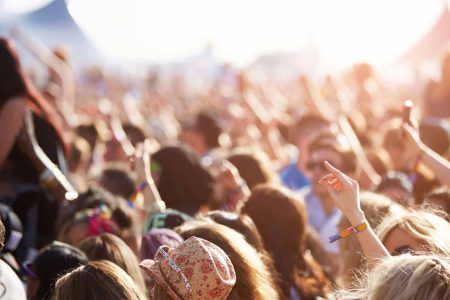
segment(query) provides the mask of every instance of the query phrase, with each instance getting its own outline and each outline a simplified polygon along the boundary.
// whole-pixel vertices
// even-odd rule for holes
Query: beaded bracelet
[[[341,239],[347,238],[349,236],[354,233],[358,233],[363,231],[367,229],[368,227],[367,223],[365,222],[362,223],[356,226],[350,227],[336,234],[329,237],[329,243],[332,243]]]

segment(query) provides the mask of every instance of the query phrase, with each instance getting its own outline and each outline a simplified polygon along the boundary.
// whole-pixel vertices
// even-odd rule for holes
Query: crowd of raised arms
[[[367,63],[356,64],[344,72],[313,81],[305,75],[284,81],[225,65],[208,78],[193,78],[183,73],[154,68],[144,76],[123,75],[97,67],[73,71],[69,53],[62,49],[48,50],[14,30],[9,38],[0,39],[0,299],[53,299],[57,300],[88,299],[164,299],[191,300],[208,299],[305,300],[320,299],[417,300],[450,299],[450,52],[440,60],[441,74],[436,81],[421,76],[413,86],[388,82]],[[27,55],[43,72],[24,67],[22,55]]]

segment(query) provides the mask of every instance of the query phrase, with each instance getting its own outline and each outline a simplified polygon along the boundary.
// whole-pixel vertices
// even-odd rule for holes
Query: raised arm
[[[420,161],[424,163],[427,167],[431,169],[440,182],[445,185],[450,186],[450,162],[435,152],[421,141],[418,132],[414,128],[407,124],[404,124],[403,127],[405,146],[407,155],[410,155],[412,160]]]
[[[339,208],[349,221],[353,227],[360,225],[365,223],[368,228],[356,234],[359,242],[368,262],[368,267],[371,268],[377,263],[377,260],[390,256],[390,254],[376,235],[366,220],[363,212],[360,206],[359,186],[357,182],[340,171],[327,162],[324,162],[325,166],[330,173],[321,179],[320,183],[325,187],[338,208]]]
[[[145,142],[137,145],[133,162],[135,171],[137,175],[137,180],[138,188],[143,196],[143,203],[138,203],[138,207],[145,211],[147,213],[164,210],[166,207],[165,202],[161,198],[154,181],[151,175],[151,166],[150,162],[151,148],[151,144],[150,140],[145,140]]]

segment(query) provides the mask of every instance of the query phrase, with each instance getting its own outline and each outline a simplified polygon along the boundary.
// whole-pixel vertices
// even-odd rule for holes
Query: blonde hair
[[[346,300],[355,299],[378,300],[403,300],[416,299],[420,300],[437,299],[450,299],[450,262],[448,258],[441,257],[434,255],[425,255],[415,256],[408,254],[397,256],[392,256],[380,262],[367,276],[361,283],[364,287],[350,291],[340,291],[335,294],[336,299]]]
[[[123,270],[115,264],[108,261],[96,261],[80,267],[58,279],[55,286],[55,292],[52,299],[57,300],[87,300],[91,299],[100,300],[120,300],[124,299],[135,300],[142,300],[147,299],[134,282],[132,278]]]
[[[186,239],[192,236],[203,238],[215,244],[224,250],[228,255],[235,269],[237,280],[236,284],[227,299],[231,300],[246,299],[253,299],[257,300],[270,299],[280,299],[280,295],[273,277],[256,250],[249,244],[246,241],[242,235],[234,230],[222,225],[209,221],[191,221],[181,226],[178,230],[181,236]]]
[[[98,236],[90,237],[83,240],[79,245],[79,249],[83,251],[90,261],[101,260],[106,260],[114,263],[123,269],[134,281],[144,294],[146,291],[146,287],[142,271],[139,267],[139,263],[134,253],[123,240],[116,236],[108,233],[103,233]]]
[[[420,243],[424,245],[424,250],[438,254],[450,256],[450,224],[443,218],[436,214],[437,212],[432,212],[421,210],[406,210],[401,214],[393,214],[387,218],[376,228],[376,232],[381,241],[384,243],[391,231],[397,228],[402,230]]]
[[[338,282],[341,286],[346,287],[354,286],[356,278],[360,277],[360,272],[364,270],[366,260],[358,241],[356,237],[350,237],[340,241],[340,272]],[[366,219],[372,228],[376,228],[383,220],[385,218],[390,215],[397,215],[403,212],[404,208],[400,205],[392,200],[382,195],[370,192],[363,192],[361,195],[361,207],[364,212]],[[338,230],[342,231],[352,226],[345,216],[342,216],[338,226]]]

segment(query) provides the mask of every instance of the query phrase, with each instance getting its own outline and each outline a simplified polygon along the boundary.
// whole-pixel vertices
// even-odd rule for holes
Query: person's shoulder
[[[26,106],[27,99],[24,97],[14,97],[16,98],[12,98],[4,103],[1,109],[3,111],[9,115],[9,114],[17,111],[18,112],[22,112],[25,110]]]

